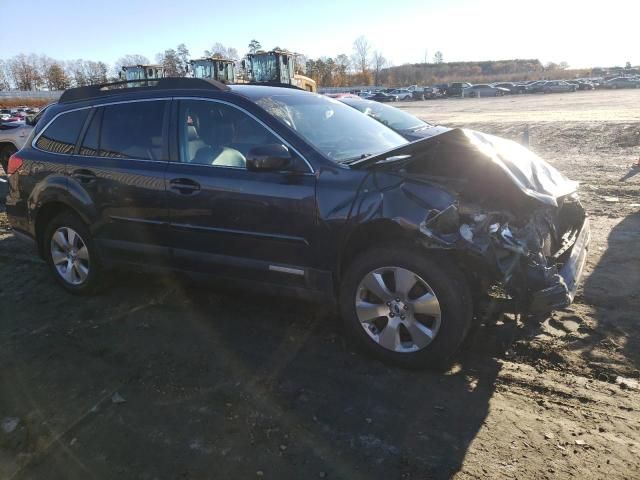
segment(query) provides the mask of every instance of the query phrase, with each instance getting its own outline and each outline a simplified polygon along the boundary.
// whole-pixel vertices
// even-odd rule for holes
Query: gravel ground
[[[41,479],[134,478],[244,478],[415,479],[438,478],[640,478],[640,331],[638,324],[640,301],[640,171],[630,167],[640,156],[640,90],[478,99],[416,102],[398,105],[432,122],[473,128],[518,139],[528,126],[532,148],[569,176],[581,181],[581,191],[592,219],[593,241],[586,277],[574,305],[547,318],[503,322],[478,328],[466,343],[454,367],[446,373],[410,372],[388,367],[353,350],[343,338],[338,318],[320,305],[267,297],[246,297],[245,292],[216,290],[157,276],[119,275],[111,290],[92,298],[70,297],[54,285],[44,265],[9,233],[5,214],[0,213],[0,478]]]

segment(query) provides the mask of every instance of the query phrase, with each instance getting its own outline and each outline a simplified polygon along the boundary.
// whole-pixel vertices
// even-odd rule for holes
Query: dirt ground
[[[338,318],[321,306],[239,292],[220,291],[155,276],[119,275],[112,289],[88,300],[67,295],[54,285],[43,263],[28,252],[8,231],[4,213],[0,218],[0,479],[155,478],[390,479],[561,478],[594,479],[640,478],[640,327],[640,169],[630,168],[640,157],[640,90],[418,102],[399,105],[430,122],[463,126],[518,139],[528,126],[531,148],[581,184],[581,192],[591,217],[593,238],[586,277],[573,306],[546,318],[482,326],[468,339],[455,365],[448,373],[410,372],[388,367],[353,350],[343,338]]]

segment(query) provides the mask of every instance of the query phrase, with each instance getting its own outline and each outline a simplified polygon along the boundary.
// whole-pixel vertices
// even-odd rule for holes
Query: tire
[[[473,309],[468,285],[463,275],[455,265],[446,260],[431,258],[427,252],[414,248],[395,245],[373,248],[358,256],[347,268],[340,288],[339,305],[346,332],[363,350],[384,361],[407,368],[431,368],[440,369],[448,366],[451,359],[463,341],[470,327]],[[376,279],[375,286],[381,278],[386,289],[387,298],[375,297],[365,285],[371,284],[370,279]],[[402,287],[393,285],[391,278],[410,278],[399,282],[408,285],[415,283],[405,296]],[[395,345],[393,351],[389,345]]]
[[[9,159],[13,154],[17,152],[17,149],[12,145],[7,145],[0,149],[0,163],[6,175],[8,169],[8,165]]]
[[[95,244],[87,227],[77,215],[70,211],[65,211],[53,218],[46,227],[42,241],[42,249],[47,263],[54,278],[64,289],[73,294],[82,295],[89,295],[98,291],[103,283],[104,277],[103,270]],[[69,232],[75,233],[73,238]],[[66,271],[66,275],[62,273],[62,269]]]

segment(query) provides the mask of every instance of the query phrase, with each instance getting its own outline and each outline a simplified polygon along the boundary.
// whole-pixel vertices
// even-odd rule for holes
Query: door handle
[[[181,195],[193,195],[197,194],[200,190],[200,184],[191,179],[183,178],[177,178],[169,181],[169,189],[172,191]]]
[[[93,182],[96,178],[96,176],[92,171],[84,169],[80,169],[72,172],[72,176],[80,182],[83,183],[89,183]]]

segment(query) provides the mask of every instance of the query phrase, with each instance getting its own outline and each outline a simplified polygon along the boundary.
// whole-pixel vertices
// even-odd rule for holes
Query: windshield
[[[397,108],[382,104],[378,102],[358,100],[342,99],[344,103],[375,119],[390,128],[396,130],[413,130],[418,128],[422,128],[430,126],[430,124],[420,119]]]
[[[296,94],[281,94],[260,98],[256,103],[298,134],[328,158],[338,163],[343,163],[381,153],[407,143],[405,139],[387,127],[350,107],[336,100],[319,95]]]
[[[260,55],[251,58],[251,76],[253,81],[258,82],[279,82],[277,58],[273,55]]]

